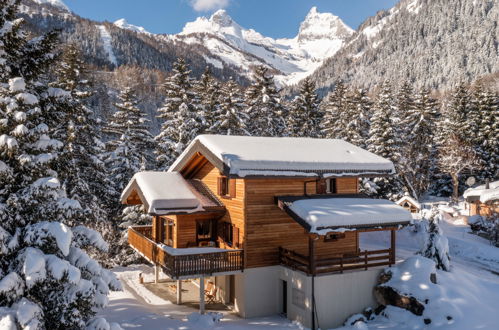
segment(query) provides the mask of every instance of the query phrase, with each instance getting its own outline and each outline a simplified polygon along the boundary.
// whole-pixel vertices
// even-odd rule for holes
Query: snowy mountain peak
[[[40,4],[49,4],[60,9],[67,10],[65,11],[70,11],[70,10],[62,0],[31,0],[34,2]]]
[[[220,9],[213,14],[210,19],[211,22],[218,25],[222,27],[227,27],[232,26],[234,22],[231,17],[230,17],[226,11],[227,10]]]
[[[310,11],[303,22],[302,22],[298,36],[298,41],[305,41],[329,38],[346,38],[351,36],[355,31],[345,24],[339,17],[329,13],[319,13],[316,7],[312,7]]]
[[[130,30],[139,33],[143,33],[150,34],[145,28],[131,24],[126,21],[127,20],[123,18],[118,20],[113,23],[114,25],[120,28]]]

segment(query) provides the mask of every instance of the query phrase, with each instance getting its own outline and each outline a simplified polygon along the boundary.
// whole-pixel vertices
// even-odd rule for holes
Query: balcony
[[[345,254],[331,255],[330,258],[312,258],[281,247],[279,249],[279,259],[281,264],[295,270],[302,271],[309,275],[313,275],[335,273],[342,273],[348,270],[357,270],[362,269],[366,270],[373,267],[386,266],[394,264],[394,254],[392,249],[365,251],[360,251],[355,254]]]
[[[143,256],[151,262],[160,265],[163,269],[164,273],[174,279],[204,276],[208,276],[242,272],[244,268],[243,257],[243,250],[228,250],[209,248],[174,249],[157,243],[152,240],[152,226],[137,226],[128,228],[128,241],[131,246]]]

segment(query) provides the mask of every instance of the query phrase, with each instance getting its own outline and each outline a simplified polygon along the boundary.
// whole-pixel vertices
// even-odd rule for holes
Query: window
[[[337,190],[336,179],[332,178],[328,179],[326,179],[326,193],[331,194],[336,194],[337,192]]]
[[[230,194],[230,179],[226,177],[219,177],[219,181],[218,185],[219,193],[220,196],[229,196]]]
[[[173,244],[174,228],[174,224],[175,226],[174,220],[166,218],[162,218],[164,227],[163,234],[163,242],[165,245],[173,247],[174,243]]]
[[[326,242],[330,242],[337,241],[341,239],[345,238],[345,234],[343,233],[327,233],[329,234],[325,235],[324,240]]]
[[[200,242],[207,242],[214,241],[215,225],[215,221],[213,220],[198,220],[196,223],[196,237],[197,243],[199,246]]]

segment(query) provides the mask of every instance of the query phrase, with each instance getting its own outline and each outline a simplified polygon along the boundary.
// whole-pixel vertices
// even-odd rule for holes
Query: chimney
[[[490,189],[490,180],[487,178],[485,182],[485,189]]]

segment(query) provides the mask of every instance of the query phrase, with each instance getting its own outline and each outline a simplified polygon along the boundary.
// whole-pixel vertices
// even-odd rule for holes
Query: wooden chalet
[[[407,194],[400,199],[395,203],[403,207],[407,210],[412,213],[419,213],[421,210],[421,205],[417,200]]]
[[[359,194],[359,178],[388,176],[394,173],[393,164],[389,161],[341,140],[300,138],[279,138],[203,135],[193,141],[167,172],[147,172],[137,173],[122,194],[122,203],[130,205],[142,204],[153,219],[151,226],[134,226],[129,228],[129,243],[137,251],[173,279],[200,278],[212,277],[219,290],[220,300],[234,306],[234,310],[244,317],[253,317],[281,313],[310,327],[330,327],[340,324],[339,320],[372,303],[372,287],[382,266],[393,265],[396,261],[395,241],[397,230],[411,221],[411,215],[404,208],[385,200],[373,200]],[[359,241],[360,234],[374,231],[388,231],[391,243],[387,247],[376,250],[362,250]],[[341,296],[343,303],[338,305],[338,313],[323,313],[312,303],[324,298],[326,306],[334,305],[335,295],[347,289],[345,296],[366,295],[348,302],[349,298]],[[337,290],[330,298],[320,296],[333,288]],[[200,292],[200,305],[203,310],[204,298]]]
[[[470,216],[477,215],[485,217],[490,217],[495,214],[499,214],[499,180],[494,182],[488,182],[483,185],[478,186],[474,188],[467,189],[464,194],[465,201],[467,202]]]

